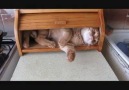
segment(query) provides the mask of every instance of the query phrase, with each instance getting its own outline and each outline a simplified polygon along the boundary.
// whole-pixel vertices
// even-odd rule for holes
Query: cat
[[[33,37],[37,43],[43,46],[46,46],[50,48],[54,48],[58,46],[59,48],[67,54],[67,59],[71,62],[75,59],[76,53],[75,46],[84,45],[89,45],[87,46],[94,45],[99,41],[99,30],[96,28],[89,27],[85,27],[83,28],[64,28],[52,29],[36,30],[25,32],[24,33],[24,37],[23,35],[24,39],[23,46],[24,48],[28,48],[29,46],[29,36]]]

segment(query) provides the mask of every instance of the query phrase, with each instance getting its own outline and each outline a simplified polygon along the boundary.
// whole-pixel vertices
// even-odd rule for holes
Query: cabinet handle
[[[67,24],[67,21],[55,21],[55,24]]]

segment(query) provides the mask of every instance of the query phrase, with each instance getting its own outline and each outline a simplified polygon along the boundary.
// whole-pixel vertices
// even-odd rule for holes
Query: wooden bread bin
[[[32,47],[25,49],[23,48],[22,43],[22,32],[28,30],[44,29],[61,28],[71,28],[88,27],[98,27],[100,32],[100,34],[99,41],[97,45],[87,46],[78,46],[77,45],[76,50],[84,50],[95,49],[99,51],[103,50],[102,49],[105,33],[105,26],[104,21],[103,10],[101,9],[18,9],[16,10],[15,11],[15,16],[14,27],[14,31],[17,47],[18,51],[20,56],[24,54],[22,53],[39,52],[57,51],[61,51],[60,50],[59,48],[44,48],[41,46],[37,44]]]

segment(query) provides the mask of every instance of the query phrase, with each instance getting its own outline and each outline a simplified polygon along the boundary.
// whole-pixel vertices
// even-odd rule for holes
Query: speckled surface
[[[75,61],[71,62],[68,62],[66,59],[66,54],[63,52],[56,52],[38,53],[32,53],[26,54],[21,57],[20,58],[15,70],[11,79],[11,81],[118,81],[117,77],[116,76],[107,62],[101,53],[95,50],[91,50],[89,51],[79,51],[76,53],[76,57]]]

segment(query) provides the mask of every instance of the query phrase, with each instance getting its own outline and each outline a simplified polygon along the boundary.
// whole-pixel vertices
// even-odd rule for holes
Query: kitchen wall
[[[104,12],[105,24],[107,24],[111,27],[117,29],[129,29],[129,9],[104,9]],[[14,30],[13,32],[14,28],[14,9],[0,9],[0,30],[2,30],[6,32],[8,32],[8,36],[14,36]]]
[[[2,30],[6,32],[8,32],[7,36],[14,36],[14,9],[0,9],[0,30]]]
[[[105,23],[112,27],[112,28],[119,29],[129,29],[129,9],[104,9],[104,11]]]

